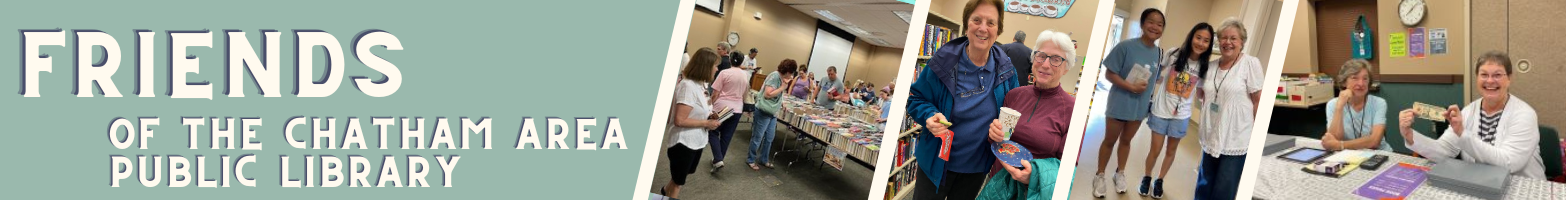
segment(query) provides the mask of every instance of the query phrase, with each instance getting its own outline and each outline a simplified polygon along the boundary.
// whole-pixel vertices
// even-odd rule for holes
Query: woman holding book
[[[712,95],[713,109],[717,111],[729,110],[730,116],[741,116],[743,112],[743,95],[748,94],[749,73],[743,67],[733,67],[720,71],[712,86],[714,91]],[[739,117],[729,117],[722,122],[718,129],[710,131],[709,136],[710,151],[713,156],[712,167],[712,173],[726,166],[725,160],[730,141],[739,123]],[[725,113],[714,113],[719,116]]]
[[[795,80],[790,80],[791,84],[786,85],[789,89],[790,93],[789,94],[799,99],[809,99],[806,97],[811,97],[811,83],[813,83],[813,74],[808,71],[808,65],[799,65],[796,74]]]
[[[1159,9],[1150,8],[1141,12],[1140,23],[1143,31],[1141,37],[1120,42],[1104,57],[1103,66],[1108,70],[1103,77],[1114,85],[1107,96],[1105,129],[1104,140],[1100,143],[1096,171],[1092,181],[1094,197],[1103,197],[1111,187],[1118,193],[1122,193],[1126,190],[1123,171],[1129,155],[1130,143],[1144,120],[1149,115],[1151,92],[1146,92],[1150,80],[1158,79],[1158,74],[1150,72],[1158,72],[1161,51],[1155,42],[1161,37],[1165,23],[1164,15]],[[1114,173],[1106,176],[1104,172],[1107,167],[1112,152],[1118,158]]]
[[[696,53],[689,64],[684,67],[680,74],[680,80],[675,90],[673,112],[671,117],[674,118],[672,128],[666,133],[667,137],[664,144],[668,144],[666,152],[670,165],[669,169],[672,176],[671,182],[660,189],[660,193],[671,198],[678,198],[682,188],[686,183],[687,176],[694,173],[700,160],[702,149],[708,146],[708,131],[717,129],[721,124],[713,113],[712,106],[706,93],[708,83],[712,82],[717,66],[720,62],[718,54],[709,48],[701,48]]]

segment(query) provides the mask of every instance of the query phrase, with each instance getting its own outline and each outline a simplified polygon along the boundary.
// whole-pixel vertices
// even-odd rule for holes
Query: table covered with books
[[[823,146],[823,162],[840,169],[842,167],[841,158],[845,158],[873,170],[878,157],[883,134],[879,123],[874,123],[881,113],[852,106],[846,103],[838,103],[832,111],[802,99],[787,97],[783,101],[781,114],[776,115],[780,127],[785,127],[818,144]]]
[[[1398,168],[1401,163],[1427,168],[1435,163],[1422,158],[1385,151],[1366,151],[1374,154],[1388,156],[1385,164],[1374,170],[1358,169],[1350,171],[1340,177],[1333,177],[1309,173],[1301,169],[1307,165],[1278,157],[1300,148],[1321,148],[1319,139],[1269,134],[1268,137],[1293,138],[1294,146],[1289,148],[1261,156],[1254,186],[1253,196],[1258,199],[1367,199],[1355,192],[1385,172]],[[1551,182],[1544,180],[1511,175],[1504,189],[1504,199],[1566,199],[1566,184]],[[1431,185],[1433,180],[1424,179],[1405,199],[1487,199],[1482,197],[1463,193]]]

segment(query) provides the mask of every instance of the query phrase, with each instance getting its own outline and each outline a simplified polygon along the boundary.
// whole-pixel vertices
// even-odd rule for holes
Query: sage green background
[[[0,150],[10,157],[0,162],[0,191],[9,199],[282,199],[286,198],[421,199],[586,199],[625,198],[642,190],[634,189],[676,12],[679,1],[617,1],[7,1],[0,11],[0,36],[0,66],[0,89],[8,90],[0,99],[5,105]],[[494,149],[480,149],[481,137],[472,138],[473,150],[400,150],[400,127],[393,125],[389,150],[294,149],[283,140],[283,126],[291,116],[337,117],[337,132],[345,130],[348,117],[360,117],[369,145],[378,145],[378,128],[370,123],[370,117],[425,117],[428,134],[433,134],[436,117],[449,117],[454,130],[460,128],[460,117],[492,117]],[[396,155],[401,175],[407,176],[405,155],[420,155],[430,160],[429,188],[280,188],[278,155],[293,156],[291,172],[296,179],[303,176],[303,155],[347,156],[363,155],[377,168],[383,155]],[[209,174],[218,175],[218,155],[257,154],[257,162],[247,166],[243,174],[257,179],[257,187],[201,188],[195,186],[144,188],[133,175],[116,188],[109,187],[109,155],[171,155],[181,155],[195,162],[195,155],[208,156]],[[267,63],[280,68],[283,97],[263,98],[249,78],[232,82],[246,85],[246,98],[229,98],[223,95],[225,28],[245,31],[257,53],[261,51],[261,29],[274,29],[282,33],[280,63]],[[333,34],[344,50],[347,70],[341,87],[328,98],[293,98],[294,29],[319,29]],[[558,117],[574,123],[577,117],[598,117],[592,140],[600,143],[610,116],[619,118],[630,148],[598,151],[513,149],[523,117],[533,117],[541,131],[547,130],[545,117]],[[73,87],[74,29],[96,29],[113,35],[123,51],[114,82],[124,97],[79,98],[70,93]],[[175,99],[167,97],[168,30],[205,30],[213,31],[213,48],[191,47],[188,52],[200,58],[201,74],[189,74],[191,82],[212,81],[214,99]],[[397,36],[406,50],[390,51],[378,46],[371,51],[396,65],[405,77],[400,89],[389,97],[370,97],[355,89],[349,76],[381,77],[351,55],[353,36],[367,29],[382,29]],[[264,120],[257,137],[265,150],[208,149],[207,127],[201,127],[200,149],[186,149],[187,131],[180,123],[181,116],[258,117]],[[20,95],[21,51],[20,29],[64,29],[66,46],[43,47],[42,52],[54,58],[53,72],[40,74],[42,98],[25,98]],[[113,118],[162,117],[148,149],[115,149],[105,133]],[[157,97],[134,97],[135,28],[154,30]],[[441,188],[441,172],[433,156],[455,154],[462,157],[453,175],[455,187]],[[315,75],[320,76],[324,58],[317,49]]]

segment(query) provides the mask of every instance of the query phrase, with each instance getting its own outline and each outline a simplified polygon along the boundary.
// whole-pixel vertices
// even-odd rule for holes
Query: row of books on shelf
[[[902,194],[906,193],[905,190],[910,190],[914,189],[915,182],[919,173],[917,173],[917,165],[913,164],[910,164],[905,166],[900,166],[899,173],[892,174],[886,190],[887,194],[883,197],[888,200],[897,199],[907,199],[905,198],[899,198],[898,194]]]
[[[898,165],[899,167],[914,157],[914,143],[917,139],[913,137],[909,137],[907,138],[899,139],[898,143],[898,147],[894,165]]]
[[[908,160],[912,158],[914,154],[914,145],[917,139],[917,137],[913,134],[908,135],[900,135],[897,139],[897,150],[894,165],[898,165],[899,167]],[[899,131],[901,133],[914,132],[918,131],[921,127],[914,123],[918,123],[910,117],[904,116],[904,124],[909,124],[905,128]]]
[[[907,199],[907,190],[912,190],[918,175],[918,165],[908,162],[914,158],[915,145],[918,139],[917,134],[908,134],[897,137],[897,148],[894,165],[895,167],[888,183],[887,192],[884,198],[888,200],[899,199]],[[903,133],[907,133],[912,132],[916,133],[923,127],[918,125],[918,121],[905,115],[903,120],[905,127],[898,132]]]
[[[957,31],[949,28],[926,24],[924,28],[923,40],[920,47],[919,56],[930,56],[944,43],[954,38],[958,37]]]

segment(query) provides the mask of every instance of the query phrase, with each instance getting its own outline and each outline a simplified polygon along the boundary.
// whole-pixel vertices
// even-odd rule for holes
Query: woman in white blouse
[[[708,144],[708,131],[716,129],[721,123],[713,113],[712,106],[706,91],[706,86],[714,79],[713,75],[719,62],[718,56],[711,48],[701,48],[696,52],[691,61],[680,73],[680,80],[675,90],[673,113],[673,127],[666,134],[667,139],[664,143],[669,145],[666,152],[669,159],[670,171],[672,178],[669,184],[660,189],[660,193],[673,198],[678,198],[681,188],[685,183],[687,175],[694,173],[701,159],[701,152]]]
[[[1510,59],[1504,52],[1489,52],[1479,57],[1475,71],[1477,76],[1476,90],[1480,91],[1482,98],[1459,109],[1458,105],[1450,105],[1443,114],[1451,126],[1436,140],[1410,129],[1416,113],[1412,108],[1401,111],[1399,117],[1399,128],[1407,146],[1414,151],[1436,162],[1453,159],[1460,155],[1464,161],[1474,162],[1504,167],[1514,175],[1538,179],[1545,179],[1543,162],[1538,150],[1539,134],[1537,116],[1534,109],[1521,99],[1509,94],[1510,76],[1513,68]]]
[[[1232,18],[1224,21],[1219,29],[1219,44],[1221,57],[1215,70],[1208,71],[1199,91],[1202,101],[1199,105],[1204,112],[1200,132],[1200,141],[1204,155],[1199,168],[1199,179],[1196,189],[1195,199],[1234,199],[1243,168],[1262,86],[1264,70],[1256,57],[1242,53],[1247,36],[1246,28],[1236,19]]]

